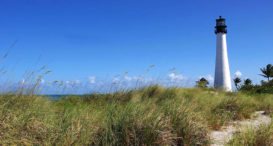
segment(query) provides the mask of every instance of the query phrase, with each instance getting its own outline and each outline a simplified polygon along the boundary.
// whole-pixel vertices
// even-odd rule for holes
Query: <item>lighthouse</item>
[[[216,35],[216,58],[215,71],[214,86],[216,89],[220,89],[226,91],[232,91],[231,82],[230,72],[229,65],[227,49],[227,44],[226,40],[227,28],[225,21],[225,19],[220,16],[219,19],[216,19],[215,33]]]

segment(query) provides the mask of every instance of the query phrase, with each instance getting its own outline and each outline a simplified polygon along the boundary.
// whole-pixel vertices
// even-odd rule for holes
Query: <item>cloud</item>
[[[118,82],[120,79],[116,77],[112,79],[112,82]]]
[[[112,80],[112,82],[128,82],[143,81],[149,81],[150,79],[149,78],[145,79],[143,77],[131,76],[133,77],[127,76],[122,77],[124,78],[114,77]]]
[[[134,76],[132,79],[136,81],[144,81],[144,78],[138,76]]]
[[[76,80],[71,82],[74,84],[80,84],[80,81],[78,80]]]
[[[42,84],[46,82],[45,81],[44,79],[41,79],[41,82]]]
[[[138,77],[134,77],[135,81],[145,83],[152,83],[153,81],[153,79],[151,78]]]
[[[237,77],[241,77],[243,75],[239,70],[235,72],[234,75]]]
[[[170,81],[180,81],[185,79],[186,78],[182,76],[184,75],[180,74],[171,73],[167,76],[172,80]]]
[[[94,76],[89,76],[88,79],[89,79],[89,83],[93,84],[96,83],[96,77]]]
[[[185,87],[193,87],[195,83],[196,79],[197,78],[193,78],[187,77],[181,74],[178,74],[174,72],[169,74],[168,75],[168,79],[170,80],[164,80],[159,83],[165,86],[170,86]]]
[[[75,80],[73,81],[65,81],[66,88],[67,87],[72,87],[78,85],[80,85],[80,81],[79,80]]]
[[[207,78],[209,82],[213,82],[214,80],[213,76],[209,74],[208,76],[207,74]]]
[[[131,81],[133,79],[131,77],[125,76],[124,75],[124,79],[128,81]]]

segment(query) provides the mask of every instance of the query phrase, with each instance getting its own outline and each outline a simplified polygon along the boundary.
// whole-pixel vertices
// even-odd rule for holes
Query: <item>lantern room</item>
[[[226,30],[227,27],[225,23],[225,19],[220,16],[219,15],[219,19],[216,19],[215,33],[217,34],[218,33],[227,33],[227,28]]]

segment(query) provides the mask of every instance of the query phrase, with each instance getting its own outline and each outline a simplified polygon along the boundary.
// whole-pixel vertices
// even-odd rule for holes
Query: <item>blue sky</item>
[[[232,78],[236,71],[241,71],[243,78],[250,78],[257,83],[262,79],[259,75],[259,68],[273,62],[273,15],[273,0],[245,0],[241,1],[235,0],[212,0],[208,1],[194,0],[187,1],[183,0],[48,0],[44,1],[34,0],[1,0],[0,9],[0,56],[9,53],[1,67],[9,71],[9,75],[1,76],[0,80],[9,79],[19,80],[24,77],[24,73],[29,70],[35,70],[45,65],[53,72],[42,79],[46,82],[51,82],[55,80],[61,80],[65,82],[83,82],[88,81],[96,86],[99,82],[110,81],[128,71],[127,80],[130,81],[142,75],[147,79],[162,80],[166,78],[182,80],[184,86],[192,86],[201,75],[210,78],[214,76],[215,51],[216,39],[214,32],[215,20],[220,14],[227,19],[228,30],[227,39],[231,73]],[[170,69],[174,66],[178,74],[172,75]],[[156,64],[149,72],[145,71],[151,64]],[[15,41],[15,45],[10,47]]]

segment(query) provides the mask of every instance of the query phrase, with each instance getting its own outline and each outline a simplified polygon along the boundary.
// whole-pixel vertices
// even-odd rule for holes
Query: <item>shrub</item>
[[[245,85],[241,86],[240,90],[239,88],[240,91],[252,94],[258,93],[260,94],[265,93],[269,94],[273,94],[273,80],[268,81],[270,82],[262,82],[262,84],[260,85]]]

